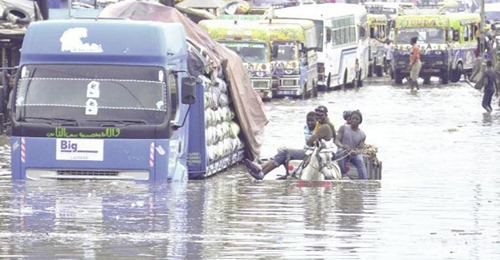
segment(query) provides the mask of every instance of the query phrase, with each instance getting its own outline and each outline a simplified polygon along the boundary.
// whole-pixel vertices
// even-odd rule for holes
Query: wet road
[[[367,133],[367,143],[379,147],[378,157],[383,163],[382,181],[349,181],[320,183],[313,186],[291,181],[255,181],[239,166],[207,180],[165,184],[158,186],[128,182],[99,182],[77,181],[49,182],[10,182],[8,146],[0,146],[0,203],[0,257],[13,257],[83,259],[108,258],[125,259],[332,259],[496,259],[500,253],[500,201],[500,146],[500,108],[495,98],[494,112],[489,116],[480,106],[482,94],[465,83],[425,86],[417,93],[411,93],[406,86],[393,86],[382,80],[378,79],[358,90],[337,91],[320,94],[319,98],[308,100],[279,100],[265,103],[270,122],[267,127],[262,157],[271,157],[279,146],[303,146],[302,127],[307,112],[320,104],[326,105],[337,128],[343,123],[342,110],[359,109],[363,114],[362,129]]]

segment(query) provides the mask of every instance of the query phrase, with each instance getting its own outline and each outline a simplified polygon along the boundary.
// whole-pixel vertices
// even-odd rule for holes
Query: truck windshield
[[[166,72],[159,67],[82,65],[27,65],[21,68],[18,82],[17,91],[14,96],[15,107],[13,112],[17,121],[26,122],[45,122],[52,119],[60,121],[65,120],[71,120],[81,126],[90,126],[109,121],[113,123],[120,122],[126,122],[126,124],[145,124],[154,125],[163,123],[167,118],[167,89],[164,77]]]
[[[298,58],[297,47],[295,43],[290,41],[274,41],[272,44],[272,60],[277,61],[286,61],[297,60]]]
[[[221,43],[230,49],[236,52],[242,58],[244,62],[249,63],[264,63],[269,62],[269,45],[264,42],[257,42],[235,41],[223,41]]]

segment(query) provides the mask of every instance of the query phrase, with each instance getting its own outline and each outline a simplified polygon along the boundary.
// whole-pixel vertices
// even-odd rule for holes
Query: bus
[[[270,55],[269,31],[249,21],[227,20],[201,20],[198,24],[207,31],[211,38],[219,42],[238,54],[242,59],[247,69],[248,74],[251,79],[253,88],[260,94],[261,98],[270,100],[272,97],[272,80],[270,59]]]
[[[317,68],[316,40],[314,24],[310,21],[304,20],[284,20],[280,19],[264,20],[260,19],[256,20],[246,19],[247,15],[243,15],[239,17],[233,16],[236,20],[202,20],[198,24],[205,29],[211,37],[240,55],[246,64],[254,89],[260,93],[262,98],[269,99],[273,97],[282,97],[286,96],[304,98],[312,97],[317,95]],[[263,55],[256,61],[256,49]]]
[[[454,83],[459,81],[462,75],[471,75],[475,64],[475,52],[477,45],[476,34],[477,26],[481,20],[479,14],[475,13],[438,13],[436,14],[427,14],[405,15],[396,18],[395,39],[393,57],[393,65],[394,79],[396,84],[402,84],[402,80],[409,75],[408,66],[411,47],[410,43],[410,39],[414,37],[418,38],[417,43],[420,47],[422,64],[420,75],[424,80],[425,85],[429,83],[432,76],[439,77],[442,83],[446,84],[450,81]]]
[[[382,77],[384,72],[385,64],[385,46],[384,48],[385,42],[388,38],[389,31],[388,24],[388,20],[386,16],[381,14],[368,14],[368,24],[370,41],[369,54],[370,54],[369,65],[368,77],[372,77],[374,73],[378,77]]]
[[[317,50],[318,54],[318,87],[323,90],[334,89],[338,87],[354,86],[359,85],[366,76],[368,70],[369,60],[369,39],[367,33],[367,14],[366,10],[363,6],[354,4],[338,4],[324,3],[326,4],[306,5],[286,8],[274,10],[268,15],[275,18],[290,19],[304,19],[313,21],[317,32],[318,42]]]
[[[485,9],[485,22],[489,24],[495,24],[499,22],[500,22],[500,3],[487,3],[489,4],[485,4],[484,11]]]
[[[275,19],[269,20],[261,20],[258,27],[268,28],[270,34],[271,56],[271,63],[273,78],[276,84],[273,84],[273,93],[278,97],[288,96],[305,98],[317,96],[317,54],[316,50],[317,42],[316,31],[313,22],[306,20]]]
[[[375,1],[371,2],[367,2],[363,3],[369,14],[374,15],[385,15],[387,20],[388,25],[388,39],[392,41],[394,40],[394,24],[396,17],[405,14],[409,12],[414,12],[419,10],[415,4],[411,2],[386,2]]]

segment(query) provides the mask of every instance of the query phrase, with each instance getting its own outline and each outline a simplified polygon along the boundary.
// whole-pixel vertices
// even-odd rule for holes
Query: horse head
[[[299,176],[300,181],[301,180],[308,181],[322,181],[325,179],[323,175],[320,170],[321,157],[320,159],[319,154],[319,153],[322,148],[321,147],[321,143],[317,142],[314,146],[310,155],[304,159],[304,164]]]
[[[310,155],[304,159],[303,165],[299,175],[299,180],[310,181],[319,181],[337,179],[341,179],[341,175],[340,170],[336,162],[331,159],[332,154],[322,142],[317,142],[314,146]]]

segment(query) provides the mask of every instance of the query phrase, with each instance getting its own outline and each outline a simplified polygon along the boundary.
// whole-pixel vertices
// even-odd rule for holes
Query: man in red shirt
[[[417,41],[418,37],[414,37],[412,38],[411,39],[411,43],[412,47],[410,57],[410,76],[409,81],[412,92],[416,87],[417,91],[419,89],[418,84],[418,79],[422,64],[421,65],[420,54],[420,49],[417,44]]]

